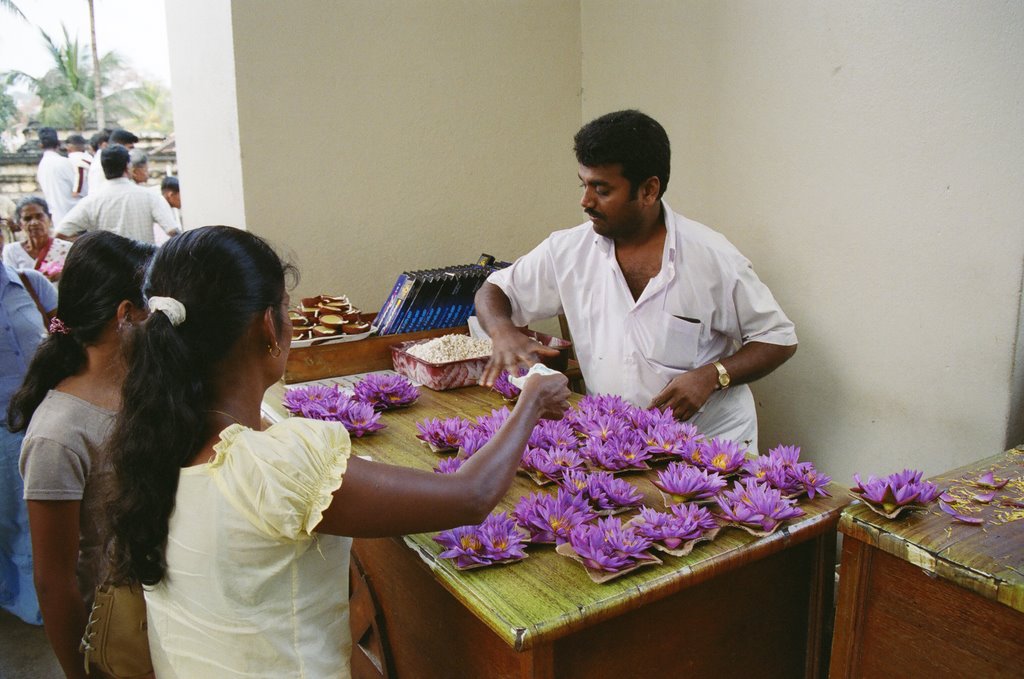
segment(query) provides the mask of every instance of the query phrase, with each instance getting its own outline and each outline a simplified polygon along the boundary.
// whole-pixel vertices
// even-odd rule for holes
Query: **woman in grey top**
[[[67,677],[85,677],[82,657],[78,650],[96,585],[101,584],[106,572],[102,519],[112,474],[102,446],[119,405],[124,372],[120,338],[123,330],[146,317],[141,291],[145,268],[155,248],[108,232],[94,232],[80,237],[71,249],[64,268],[56,318],[51,324],[51,334],[39,347],[20,390],[12,398],[7,418],[10,431],[26,431],[19,465],[24,478],[34,559],[34,578],[46,633]]]

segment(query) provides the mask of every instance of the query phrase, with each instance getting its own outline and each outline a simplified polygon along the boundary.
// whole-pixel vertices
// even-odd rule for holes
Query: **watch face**
[[[729,386],[730,382],[730,376],[727,374],[719,374],[719,382],[720,386],[724,388]]]

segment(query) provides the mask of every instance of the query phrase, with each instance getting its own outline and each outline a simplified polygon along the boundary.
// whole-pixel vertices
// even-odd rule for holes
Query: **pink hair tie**
[[[64,335],[69,334],[70,331],[60,318],[55,316],[50,321],[48,329],[51,334],[62,334]]]

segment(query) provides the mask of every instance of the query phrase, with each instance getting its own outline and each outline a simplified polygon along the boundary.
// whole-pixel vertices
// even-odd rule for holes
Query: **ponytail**
[[[165,549],[181,468],[190,462],[207,441],[206,412],[211,407],[211,385],[216,368],[240,339],[253,318],[271,308],[278,314],[284,299],[286,275],[293,272],[262,239],[250,233],[223,225],[189,230],[169,240],[155,256],[145,286],[145,297],[171,297],[185,308],[184,317],[173,326],[165,311],[152,312],[148,320],[137,328],[128,344],[128,372],[123,386],[122,406],[107,444],[116,478],[115,496],[110,505],[113,575],[120,579],[153,585],[161,581],[166,571]]]

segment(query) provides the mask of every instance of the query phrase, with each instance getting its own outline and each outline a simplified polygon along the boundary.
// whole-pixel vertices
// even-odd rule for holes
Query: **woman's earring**
[[[280,356],[282,352],[282,350],[280,346],[276,344],[272,346],[268,344],[268,352],[272,358],[276,358]]]

